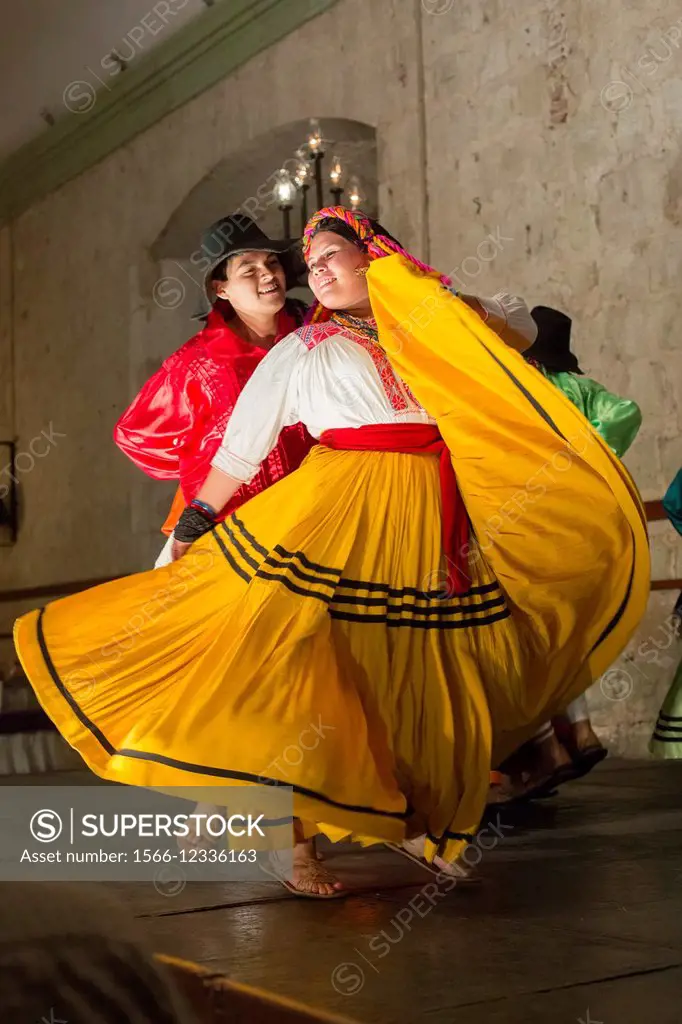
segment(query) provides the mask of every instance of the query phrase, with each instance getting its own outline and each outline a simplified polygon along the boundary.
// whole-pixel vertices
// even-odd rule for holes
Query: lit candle
[[[349,200],[351,204],[352,209],[357,210],[364,199],[357,176],[353,176],[349,182],[347,191]]]
[[[334,156],[332,160],[332,165],[329,174],[330,179],[334,187],[339,187],[343,173],[340,161],[338,157]]]
[[[322,146],[322,135],[318,119],[312,118],[309,123],[309,128],[308,145],[312,154],[315,155],[321,152]]]
[[[274,190],[275,195],[280,207],[291,207],[296,191],[296,187],[289,173],[286,169],[282,168],[277,172]]]

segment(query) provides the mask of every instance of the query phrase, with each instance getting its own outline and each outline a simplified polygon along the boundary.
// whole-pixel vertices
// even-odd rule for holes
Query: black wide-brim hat
[[[214,298],[210,283],[212,273],[224,260],[242,253],[252,251],[268,252],[278,255],[285,273],[287,291],[297,285],[303,269],[298,240],[292,239],[275,240],[268,237],[249,216],[239,213],[234,213],[215,222],[202,235],[200,249],[196,255],[200,258],[204,274],[204,291],[209,304],[213,304]]]
[[[531,315],[538,328],[538,336],[532,346],[523,353],[525,358],[532,359],[550,372],[570,372],[582,375],[577,358],[571,351],[570,347],[572,320],[564,313],[551,307],[537,306],[531,310]]]

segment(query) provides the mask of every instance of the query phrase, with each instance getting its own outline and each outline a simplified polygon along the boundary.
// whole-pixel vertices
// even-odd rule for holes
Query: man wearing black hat
[[[302,303],[286,299],[286,291],[296,283],[296,260],[290,242],[270,240],[250,218],[238,213],[215,222],[202,237],[200,264],[204,275],[204,288],[211,307],[203,329],[166,360],[145,385],[118,422],[113,435],[117,444],[147,475],[160,480],[179,480],[180,488],[162,531],[170,536],[183,509],[194,498],[206,476],[240,392],[262,358],[275,343],[302,323],[305,309]],[[239,489],[223,513],[223,519],[236,508],[299,466],[313,442],[303,425],[285,428],[278,444],[253,481]],[[156,565],[170,561],[169,544]]]

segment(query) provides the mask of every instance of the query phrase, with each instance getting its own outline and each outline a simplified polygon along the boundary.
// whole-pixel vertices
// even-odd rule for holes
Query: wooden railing
[[[8,591],[0,591],[0,603],[16,603],[26,600],[38,600],[43,598],[62,597],[68,596],[114,580],[121,577],[114,576],[56,584],[50,584],[34,587],[24,588]]]
[[[644,502],[644,506],[647,520],[649,522],[664,520],[668,518],[661,500],[652,501]]]
[[[59,584],[51,584],[0,592],[0,604],[17,603],[24,601],[34,601],[38,602],[48,599],[67,596],[113,580],[118,577],[106,577]],[[22,709],[2,710],[0,706],[0,736],[25,733],[55,732],[56,728],[46,713],[39,707]],[[11,633],[0,632],[0,640],[11,641],[13,638]]]

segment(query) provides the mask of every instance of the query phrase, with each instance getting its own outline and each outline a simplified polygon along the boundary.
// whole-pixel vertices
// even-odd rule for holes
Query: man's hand
[[[181,558],[191,546],[191,544],[174,539],[172,546],[172,561],[175,561]]]

